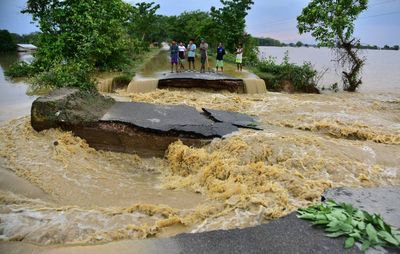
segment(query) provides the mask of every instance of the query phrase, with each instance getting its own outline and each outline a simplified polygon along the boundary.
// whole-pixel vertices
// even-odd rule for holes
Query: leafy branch
[[[385,245],[394,246],[400,249],[400,231],[385,223],[380,215],[376,214],[371,215],[367,212],[354,208],[352,205],[344,203],[337,204],[334,200],[329,200],[326,202],[321,204],[313,205],[307,208],[302,208],[298,210],[298,218],[313,221],[313,225],[324,227],[328,237],[333,237],[346,236],[345,244],[345,248],[352,248],[356,241],[362,243],[362,250],[366,250],[372,246],[387,246]]]

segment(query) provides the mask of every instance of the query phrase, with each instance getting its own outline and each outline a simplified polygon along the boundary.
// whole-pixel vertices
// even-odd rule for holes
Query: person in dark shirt
[[[221,73],[223,73],[224,69],[224,65],[223,58],[226,53],[224,47],[222,43],[219,43],[219,45],[217,49],[216,66],[216,70],[218,73],[219,68],[221,69]]]
[[[179,48],[177,44],[175,39],[172,40],[172,45],[170,47],[171,65],[171,73],[173,73],[173,68],[175,64],[175,69],[177,73],[178,71],[178,58]]]

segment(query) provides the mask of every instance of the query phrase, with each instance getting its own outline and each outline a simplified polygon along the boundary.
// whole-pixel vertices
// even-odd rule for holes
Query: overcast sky
[[[310,0],[254,0],[255,3],[246,20],[247,24],[247,31],[255,36],[271,37],[286,42],[295,42],[300,40],[306,43],[313,43],[314,41],[310,35],[299,35],[296,28],[296,18],[307,4]],[[396,45],[400,44],[400,0],[369,0],[369,9],[362,14],[357,21],[355,35],[360,38],[362,43],[371,44],[376,44],[382,46],[385,44],[392,45]],[[31,23],[31,17],[25,14],[21,14],[20,11],[24,6],[27,0],[0,0],[0,29],[8,29],[9,31],[21,34],[38,31],[37,27]],[[157,13],[167,15],[177,15],[184,11],[201,10],[208,11],[211,6],[220,6],[219,0],[186,0],[182,1],[174,0],[152,0],[162,6]],[[130,3],[139,2],[130,0]]]

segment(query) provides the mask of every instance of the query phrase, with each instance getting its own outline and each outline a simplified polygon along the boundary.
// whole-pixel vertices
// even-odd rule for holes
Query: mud
[[[255,116],[262,123],[263,131],[242,130],[226,139],[216,139],[202,148],[189,147],[178,141],[170,145],[164,158],[143,158],[133,155],[99,151],[90,148],[85,141],[69,133],[54,129],[37,133],[31,128],[27,117],[13,120],[0,126],[0,154],[4,159],[1,164],[24,181],[41,190],[43,194],[30,196],[26,192],[0,187],[0,236],[7,246],[12,246],[9,242],[19,242],[43,245],[90,245],[118,240],[168,236],[183,232],[198,232],[216,229],[225,229],[255,225],[283,216],[296,209],[318,201],[324,190],[331,187],[350,187],[400,185],[399,167],[400,163],[400,94],[352,94],[292,95],[272,93],[252,95],[181,90],[158,90],[144,94],[131,94],[119,89],[117,98],[141,102],[153,102],[177,105],[184,104],[196,107],[233,111]]]

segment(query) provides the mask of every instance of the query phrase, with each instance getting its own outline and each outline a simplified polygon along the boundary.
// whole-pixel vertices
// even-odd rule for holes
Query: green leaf
[[[344,223],[340,223],[339,226],[340,229],[346,232],[351,232],[353,230],[353,226],[349,224]]]
[[[366,228],[366,232],[368,236],[369,241],[375,241],[375,243],[378,239],[377,238],[377,232],[371,223],[367,224]]]
[[[355,232],[349,234],[349,236],[354,237],[356,239],[362,239],[362,237],[359,231],[355,231]]]
[[[366,226],[364,222],[362,221],[360,222],[358,222],[357,226],[360,230],[364,230]]]
[[[350,248],[354,246],[355,240],[353,237],[350,237],[346,239],[345,243],[345,247],[346,249]]]
[[[365,218],[363,211],[359,210],[357,210],[354,215],[354,217],[361,219],[359,220],[364,220]]]
[[[346,234],[346,232],[340,231],[339,232],[329,233],[331,234],[326,234],[326,236],[333,238],[335,238]]]
[[[362,251],[366,251],[370,246],[370,242],[366,240],[366,242],[365,240],[362,244],[362,248],[361,246]]]
[[[364,211],[354,208],[350,205],[346,204],[337,205],[336,203],[332,202],[328,204],[316,205],[311,206],[300,213],[300,217],[312,218],[314,225],[321,225],[324,227],[328,237],[332,237],[347,236],[345,243],[345,248],[351,248],[355,243],[357,241],[361,242],[363,250],[367,250],[370,246],[379,245],[384,245],[389,244],[395,246],[400,246],[400,232],[396,229],[386,224],[380,215],[374,214],[372,215]]]
[[[329,221],[327,220],[318,220],[314,222],[313,221],[313,225],[325,225],[329,223]]]
[[[392,235],[385,231],[379,231],[378,234],[380,237],[389,243],[390,243],[397,246],[398,245],[400,244]]]
[[[325,215],[323,214],[317,214],[316,219],[317,220],[326,220],[327,219]]]
[[[298,218],[310,220],[315,220],[316,218],[316,216],[312,214],[306,213],[299,215]]]
[[[340,228],[337,224],[337,226],[331,227],[325,229],[326,232],[336,232],[340,230]]]
[[[339,223],[339,221],[338,220],[334,218],[334,220],[332,220],[328,223],[330,224],[327,224],[327,227],[336,227]]]

